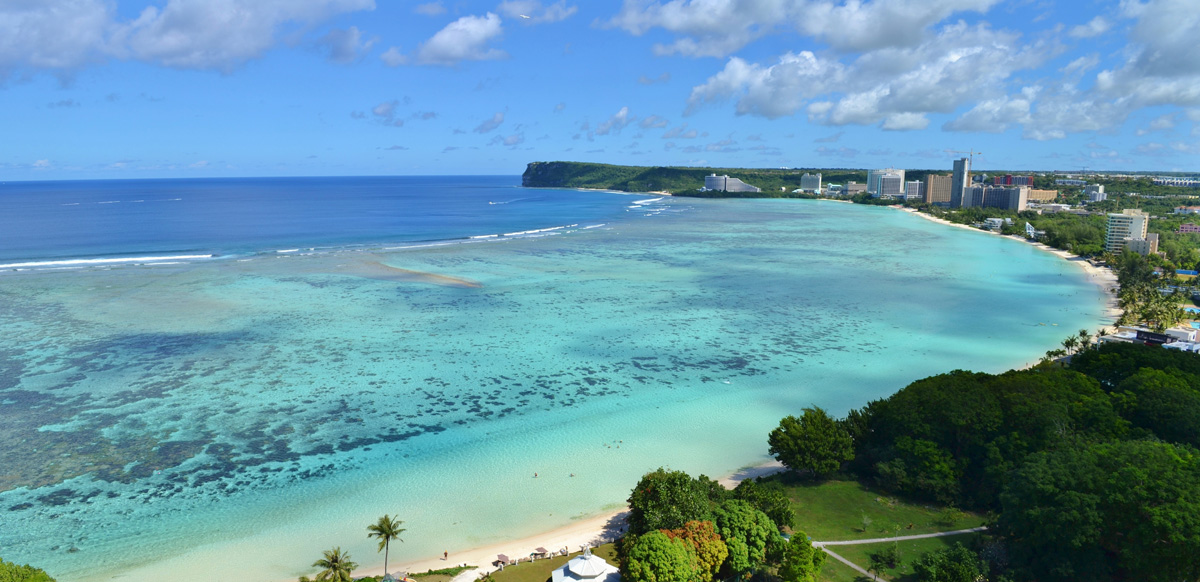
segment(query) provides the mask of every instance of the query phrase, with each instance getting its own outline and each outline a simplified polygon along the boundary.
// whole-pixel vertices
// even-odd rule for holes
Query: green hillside
[[[591,188],[633,192],[647,192],[666,191],[676,195],[727,197],[800,197],[790,192],[800,187],[800,178],[808,169],[758,169],[671,167],[641,167],[579,162],[531,162],[523,175],[523,185],[528,187]],[[704,193],[698,192],[704,183],[704,177],[713,173],[730,176],[762,189],[761,193],[710,192]],[[851,180],[865,183],[866,172],[859,170],[821,170],[826,182],[844,183]]]

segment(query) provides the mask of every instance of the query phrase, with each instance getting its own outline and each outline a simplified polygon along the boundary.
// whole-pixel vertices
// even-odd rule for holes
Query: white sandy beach
[[[388,564],[390,572],[422,572],[466,564],[479,567],[472,571],[474,577],[497,569],[492,564],[500,553],[514,559],[527,558],[538,546],[554,552],[567,548],[571,552],[579,552],[584,545],[592,547],[615,540],[621,536],[626,526],[627,507],[577,521],[557,529],[518,540],[508,541],[451,553],[447,559],[437,556],[413,562]],[[777,461],[769,461],[759,465],[743,468],[717,480],[727,488],[735,488],[740,481],[783,471],[784,467]],[[383,567],[357,569],[355,574],[359,576],[383,575]]]

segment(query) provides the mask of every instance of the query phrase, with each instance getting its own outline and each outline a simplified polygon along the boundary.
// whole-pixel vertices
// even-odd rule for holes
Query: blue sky
[[[1051,1],[1043,0],[634,0],[599,2],[538,0],[397,2],[366,0],[0,0],[0,180],[248,176],[417,174],[519,174],[530,160],[575,160],[642,165],[706,165],[732,167],[860,167],[950,168],[951,150],[975,149],[977,168],[1200,171],[1200,10],[1195,0]]]

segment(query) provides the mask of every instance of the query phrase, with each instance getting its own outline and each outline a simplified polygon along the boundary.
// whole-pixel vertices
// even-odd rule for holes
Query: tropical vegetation
[[[781,534],[796,522],[790,501],[779,483],[757,483],[748,479],[731,491],[704,476],[693,478],[685,472],[660,469],[643,476],[630,495],[629,532],[619,545],[623,578],[631,582],[709,582],[769,574],[786,582],[806,582],[814,579],[823,564],[824,554],[814,550],[806,535],[797,531],[789,540]]]
[[[1024,580],[1195,580],[1200,578],[1200,443],[1200,357],[1191,353],[1116,342],[1084,349],[1070,341],[1075,353],[1067,364],[1043,364],[1027,370],[990,374],[955,371],[916,381],[890,397],[870,403],[837,421],[852,441],[853,457],[840,467],[864,483],[906,497],[995,513],[996,519],[990,535],[1002,552],[963,547],[921,558],[914,566],[919,581],[974,580],[979,576]],[[871,556],[871,567],[879,572],[898,557],[887,547]]]
[[[343,551],[338,547],[325,551],[323,557],[314,562],[311,566],[322,569],[313,580],[320,582],[353,582],[352,571],[359,566],[352,561],[349,554]],[[307,577],[301,577],[299,582],[310,582]]]
[[[384,570],[385,576],[387,573],[388,555],[390,541],[394,540],[403,541],[399,536],[406,530],[400,527],[404,522],[386,514],[379,518],[377,523],[368,526],[368,537],[379,539],[379,546],[377,551],[383,551],[385,555]]]
[[[20,565],[0,559],[0,582],[55,582],[54,578],[50,577],[44,570],[27,565]]]

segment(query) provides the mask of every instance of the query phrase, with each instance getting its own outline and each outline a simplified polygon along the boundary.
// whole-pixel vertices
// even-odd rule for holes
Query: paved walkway
[[[874,576],[866,570],[827,548],[821,547],[822,550],[830,556],[865,576],[869,578],[877,580],[878,578]]]
[[[813,541],[812,545],[823,550],[827,554],[865,576],[874,580],[880,579],[861,567],[829,549],[827,546],[836,545],[851,545],[881,543],[950,536],[985,531],[987,526],[960,530],[884,538],[878,538],[838,541]]]
[[[900,541],[949,536],[984,531],[988,528],[985,526],[981,526],[974,528],[943,532],[894,537],[839,541],[811,542],[815,546],[842,545],[851,545],[877,543]]]

